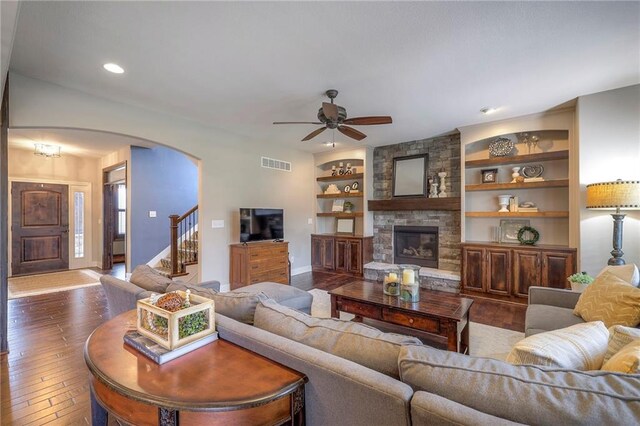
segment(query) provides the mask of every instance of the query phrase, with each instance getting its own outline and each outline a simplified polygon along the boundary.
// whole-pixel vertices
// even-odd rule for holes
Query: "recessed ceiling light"
[[[481,109],[480,112],[487,115],[490,114],[494,113],[499,110],[498,109],[498,108],[485,107]]]
[[[107,63],[103,65],[103,68],[108,71],[116,74],[120,74],[124,73],[124,69],[118,65],[114,63]]]

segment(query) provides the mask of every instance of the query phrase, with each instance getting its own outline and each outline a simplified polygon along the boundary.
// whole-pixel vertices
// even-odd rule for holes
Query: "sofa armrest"
[[[529,288],[529,297],[528,301],[529,305],[537,304],[554,306],[562,308],[573,309],[577,303],[581,293],[571,291],[571,290],[551,288],[533,286]]]
[[[201,283],[198,284],[198,286],[204,288],[213,290],[217,292],[220,292],[220,282],[216,280],[211,280],[209,281],[205,281]]]
[[[485,413],[481,412],[456,402],[434,394],[423,391],[417,391],[413,396],[411,403],[411,419],[414,426],[421,425],[452,426],[466,425],[491,426],[509,426],[522,425]]]
[[[112,276],[107,275],[103,275],[100,279],[103,289],[107,298],[110,313],[112,318],[122,313],[136,308],[139,293],[146,293],[145,290],[129,282],[121,280]]]

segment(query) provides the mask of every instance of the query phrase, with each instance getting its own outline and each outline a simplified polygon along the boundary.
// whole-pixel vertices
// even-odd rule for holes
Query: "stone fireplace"
[[[393,264],[413,264],[438,269],[438,249],[439,245],[438,238],[438,227],[432,226],[401,226],[399,225],[394,227],[393,231],[394,239],[394,251]]]
[[[403,251],[412,252],[412,247],[400,247],[401,253],[394,253],[399,246],[393,231],[405,227],[424,227],[438,230],[432,251],[434,258],[429,260],[430,265],[426,266],[446,273],[450,272],[459,276],[461,265],[460,243],[461,239],[461,222],[460,211],[430,210],[416,210],[374,211],[373,233],[374,237],[374,246],[373,261],[382,264],[397,264],[401,263],[420,264],[420,257],[413,256],[409,259],[402,259]],[[460,197],[461,191],[460,135],[458,132],[433,138],[374,148],[373,163],[373,200],[392,200],[393,168],[393,158],[421,154],[428,154],[428,176],[433,176],[442,171],[447,173],[446,181],[448,197]],[[397,258],[397,254],[401,254],[401,259]],[[427,249],[423,247],[423,255]],[[413,247],[419,251],[420,247]]]

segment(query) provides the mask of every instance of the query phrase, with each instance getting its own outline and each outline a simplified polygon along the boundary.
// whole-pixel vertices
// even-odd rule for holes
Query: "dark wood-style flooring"
[[[9,334],[9,353],[0,357],[0,425],[81,425],[90,423],[90,410],[88,381],[89,373],[84,363],[83,354],[84,343],[92,331],[109,317],[107,302],[101,287],[93,286],[74,290],[10,300],[8,306]],[[519,331],[524,329],[524,307],[516,305],[505,305],[489,300],[477,299],[472,307],[471,316],[473,321]],[[307,273],[293,277],[292,285],[307,290],[313,288],[331,290],[352,281],[353,277],[322,273]],[[124,269],[117,265],[112,271],[103,271],[119,277],[124,277]]]

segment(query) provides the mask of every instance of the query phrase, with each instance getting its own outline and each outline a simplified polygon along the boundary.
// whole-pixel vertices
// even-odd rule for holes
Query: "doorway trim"
[[[102,206],[103,228],[102,259],[102,263],[101,268],[104,270],[113,269],[113,257],[112,234],[115,228],[114,217],[110,213],[110,207],[113,201],[113,194],[105,188],[111,184],[108,180],[108,176],[110,172],[124,167],[125,171],[124,180],[125,187],[127,191],[127,213],[126,211],[127,222],[125,240],[125,270],[127,270],[127,262],[129,246],[126,242],[129,241],[129,211],[130,207],[129,198],[128,173],[128,165],[126,160],[102,169]]]

